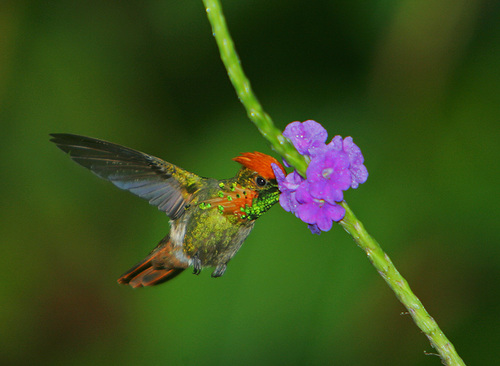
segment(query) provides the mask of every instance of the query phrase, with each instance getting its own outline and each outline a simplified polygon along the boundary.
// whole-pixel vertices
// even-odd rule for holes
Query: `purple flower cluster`
[[[296,170],[285,176],[279,167],[272,165],[281,192],[280,203],[284,210],[294,213],[297,217],[308,224],[312,233],[318,234],[322,231],[327,231],[331,229],[333,222],[342,220],[345,214],[345,209],[337,203],[343,201],[343,191],[352,188],[356,188],[367,180],[368,174],[361,151],[358,146],[354,144],[352,137],[335,136],[330,143],[326,144],[327,132],[322,125],[312,120],[302,122],[291,122],[282,134],[291,141],[300,154],[304,155],[309,164],[306,174],[308,179],[303,178]]]

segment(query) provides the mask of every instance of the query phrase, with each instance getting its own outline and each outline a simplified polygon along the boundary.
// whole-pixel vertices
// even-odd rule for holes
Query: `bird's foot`
[[[222,265],[218,265],[211,275],[211,276],[215,278],[218,277],[222,276],[225,273],[227,266],[226,264],[220,264]]]
[[[192,259],[193,261],[193,268],[194,266],[193,274],[198,275],[201,273],[202,268],[201,261],[196,254]]]

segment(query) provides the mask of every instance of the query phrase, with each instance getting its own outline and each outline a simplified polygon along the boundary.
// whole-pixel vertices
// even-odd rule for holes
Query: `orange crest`
[[[233,158],[233,160],[243,165],[243,166],[256,172],[264,178],[267,179],[276,179],[275,175],[270,164],[274,163],[279,166],[282,171],[286,176],[286,173],[283,167],[275,158],[265,154],[258,152],[246,152],[237,157]]]

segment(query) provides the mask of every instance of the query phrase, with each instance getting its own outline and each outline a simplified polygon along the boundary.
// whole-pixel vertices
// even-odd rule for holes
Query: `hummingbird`
[[[202,177],[178,167],[157,157],[117,144],[94,138],[71,134],[57,133],[51,135],[51,140],[74,161],[117,186],[147,200],[170,218],[170,231],[149,254],[146,258],[123,274],[117,281],[121,284],[127,284],[134,288],[157,285],[172,279],[189,267],[193,267],[193,274],[199,274],[204,267],[214,267],[211,277],[220,277],[225,273],[228,263],[240,248],[254,226],[256,220],[278,202],[280,193],[272,165],[276,164],[284,173],[284,168],[274,157],[258,152],[245,152],[232,159],[242,166],[234,178],[220,180]]]

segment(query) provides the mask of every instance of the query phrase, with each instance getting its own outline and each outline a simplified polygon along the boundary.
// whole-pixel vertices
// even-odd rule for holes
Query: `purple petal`
[[[280,184],[285,180],[285,175],[281,169],[277,164],[273,163],[271,163],[271,166],[274,173],[277,181],[279,185]]]
[[[329,149],[339,151],[343,149],[343,139],[340,135],[336,135],[327,146],[328,146]]]
[[[281,194],[279,198],[279,202],[281,206],[285,211],[294,213],[299,205],[299,204],[296,199],[296,193],[294,192],[286,192]]]
[[[327,180],[322,180],[322,181],[310,183],[309,188],[309,192],[311,196],[317,199],[322,199],[326,201],[331,204],[335,204],[335,202],[339,202],[343,200],[343,193],[341,189],[338,189]]]
[[[322,184],[314,187],[316,194],[314,194],[315,198],[323,198],[318,195],[320,190],[324,190],[331,195],[334,190],[347,190],[351,184],[352,180],[351,174],[349,170],[349,162],[346,154],[341,151],[330,150],[323,155],[314,157],[307,169],[307,177],[309,182],[314,183],[323,182],[331,187],[327,192]],[[328,199],[339,199],[337,194],[335,197],[330,196]]]
[[[352,137],[348,136],[343,141],[343,149],[348,155],[350,162],[358,161],[359,163],[363,163],[364,159],[360,148],[355,144],[354,143]]]
[[[328,145],[325,144],[320,142],[314,142],[309,146],[308,150],[308,154],[313,158],[324,154],[329,150]]]
[[[318,216],[317,224],[318,228],[322,231],[328,231],[332,228],[333,222],[329,217],[323,215],[319,217]]]
[[[337,204],[333,205],[329,205],[328,209],[327,207],[328,213],[328,215],[331,219],[332,220],[337,222],[343,219],[345,215],[345,209],[341,206]]]
[[[308,228],[310,229],[312,234],[315,234],[320,235],[321,233],[321,231],[316,224],[308,224]]]
[[[310,188],[309,186],[310,184],[307,180],[300,184],[296,191],[296,197],[297,201],[301,204],[313,202],[313,198],[310,193]]]
[[[283,184],[288,189],[292,189],[294,190],[298,188],[301,183],[306,180],[295,170],[293,172],[288,175],[287,176]]]
[[[275,164],[271,164],[277,180],[280,191],[282,194],[291,191],[295,191],[298,187],[305,179],[296,171],[294,171],[286,176],[283,173],[279,167]]]
[[[303,122],[303,124],[302,124],[304,128],[308,133],[310,137],[309,138],[311,142],[316,142],[325,143],[326,139],[327,139],[328,133],[324,127],[319,123],[313,120],[308,120]]]
[[[355,190],[358,186],[366,181],[368,177],[368,172],[366,167],[362,164],[359,165],[351,166],[350,170],[352,174],[352,178],[351,187]]]
[[[283,136],[291,140],[291,141],[300,154],[305,155],[309,155],[308,148],[318,143],[325,143],[327,136],[327,131],[318,123],[312,120],[308,120],[303,123],[299,122],[293,122],[287,125],[283,133]]]
[[[297,209],[296,214],[298,218],[299,218],[306,223],[312,224],[316,223],[318,215],[319,215],[320,211],[319,207],[314,203],[310,202],[312,203],[305,203],[300,205]]]

